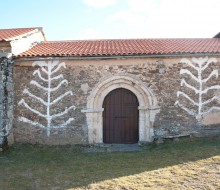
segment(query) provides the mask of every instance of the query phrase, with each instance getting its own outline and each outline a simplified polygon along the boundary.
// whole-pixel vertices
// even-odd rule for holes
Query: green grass
[[[62,189],[117,189],[115,190],[138,189],[220,189],[220,138],[214,138],[212,139],[206,139],[186,140],[157,145],[149,145],[145,147],[143,151],[137,152],[123,152],[101,153],[83,153],[80,147],[62,146],[22,145],[15,145],[3,154],[0,155],[0,190],[38,190],[51,189],[55,190]]]

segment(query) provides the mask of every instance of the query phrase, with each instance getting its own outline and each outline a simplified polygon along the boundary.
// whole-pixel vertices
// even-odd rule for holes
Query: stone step
[[[142,147],[137,144],[98,144],[100,145],[96,145],[89,147],[83,148],[83,152],[89,153],[92,152],[124,152],[137,151],[141,151],[142,149]]]

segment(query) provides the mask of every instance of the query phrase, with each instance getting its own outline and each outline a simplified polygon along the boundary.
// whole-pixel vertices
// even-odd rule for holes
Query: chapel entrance
[[[138,118],[139,113],[138,108],[139,104],[136,96],[130,91],[126,89],[122,88],[119,88],[112,91],[105,97],[103,105],[104,110],[103,113],[103,142],[105,143],[109,143],[128,144],[137,143],[139,139],[138,122]]]

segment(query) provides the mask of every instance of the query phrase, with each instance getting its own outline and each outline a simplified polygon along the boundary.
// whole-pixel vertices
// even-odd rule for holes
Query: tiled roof
[[[34,32],[36,30],[41,30],[42,32],[42,28],[38,27],[34,27],[36,28],[22,28],[6,29],[0,29],[0,41],[9,41],[20,38],[27,35],[28,34]]]
[[[77,57],[94,56],[106,56],[141,55],[151,55],[155,54],[159,55],[168,54],[181,54],[188,53],[192,54],[197,53],[220,53],[220,39],[214,38],[210,38],[208,39],[141,39],[119,40],[96,40],[74,41],[65,41],[49,42],[51,41],[43,42],[35,46],[31,49],[17,56],[20,57],[35,57],[58,56],[73,56]]]

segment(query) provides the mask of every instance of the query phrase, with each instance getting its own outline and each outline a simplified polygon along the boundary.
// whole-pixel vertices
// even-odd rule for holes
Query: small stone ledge
[[[181,134],[179,135],[169,135],[161,137],[155,137],[154,140],[155,138],[154,142],[158,144],[164,143],[164,142],[168,140],[177,141],[181,139],[193,137],[192,136],[191,134]]]
[[[191,135],[189,134],[181,134],[179,135],[171,135],[163,137],[163,139],[174,139],[178,138],[191,137]]]

